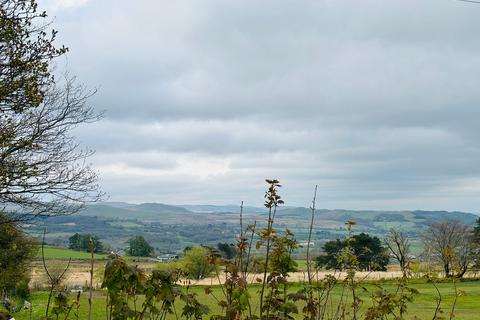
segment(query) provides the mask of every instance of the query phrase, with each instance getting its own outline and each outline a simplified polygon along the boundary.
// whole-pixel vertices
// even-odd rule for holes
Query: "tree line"
[[[322,247],[323,253],[315,259],[317,267],[341,270],[344,266],[341,258],[347,246],[351,249],[356,257],[360,271],[385,271],[390,260],[392,259],[397,262],[404,278],[410,276],[412,272],[412,264],[423,264],[427,266],[423,272],[435,272],[438,266],[445,277],[452,277],[461,278],[470,270],[478,270],[480,263],[480,217],[473,228],[456,220],[443,221],[431,223],[418,237],[423,247],[422,253],[417,257],[412,254],[411,241],[407,234],[398,229],[392,228],[385,237],[383,241],[377,237],[362,233],[354,235],[347,239],[338,239],[326,242]]]

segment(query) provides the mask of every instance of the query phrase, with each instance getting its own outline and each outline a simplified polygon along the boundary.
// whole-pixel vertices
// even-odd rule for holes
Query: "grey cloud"
[[[465,46],[459,47],[445,40],[465,38],[465,27],[460,30],[457,21],[452,19],[452,6],[431,2],[427,4],[396,2],[387,7],[377,2],[367,2],[360,7],[346,2],[315,4],[306,2],[301,5],[287,1],[271,3],[241,2],[195,4],[181,1],[177,6],[159,1],[153,8],[151,3],[125,3],[115,6],[106,1],[92,2],[83,9],[82,29],[70,22],[66,36],[72,44],[71,62],[84,57],[90,62],[75,71],[101,82],[104,93],[97,96],[98,103],[108,109],[111,117],[151,117],[160,118],[181,117],[241,117],[257,114],[270,117],[275,112],[282,117],[319,118],[340,115],[348,117],[353,113],[364,113],[365,109],[382,113],[382,109],[402,108],[407,112],[413,102],[426,109],[435,108],[436,104],[430,92],[441,89],[443,98],[450,98],[448,87],[473,92],[454,79],[459,72],[462,77],[476,75],[480,64],[474,53],[463,53]],[[476,16],[467,13],[457,5],[457,11],[464,12],[461,25],[475,26]],[[460,71],[453,56],[459,56],[466,68]],[[415,35],[424,35],[419,41],[415,41]],[[439,10],[426,12],[434,5]],[[138,108],[142,108],[142,113],[134,112]],[[432,40],[437,46],[428,45]],[[402,37],[411,41],[400,41]]]
[[[279,177],[285,185],[284,191],[294,204],[308,205],[314,184],[319,183],[324,205],[329,207],[475,209],[475,193],[480,191],[478,161],[480,157],[479,135],[480,99],[478,94],[480,66],[478,34],[480,30],[478,19],[480,7],[454,1],[300,1],[131,1],[91,1],[75,8],[57,9],[55,23],[63,42],[71,48],[66,67],[89,85],[101,87],[91,103],[107,111],[105,120],[76,131],[82,142],[98,150],[92,162],[99,168],[105,188],[115,200],[142,201],[230,203],[241,200],[261,201],[264,177]]]

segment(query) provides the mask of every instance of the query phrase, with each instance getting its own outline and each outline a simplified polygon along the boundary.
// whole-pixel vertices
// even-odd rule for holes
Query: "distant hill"
[[[353,220],[360,224],[363,222],[367,223],[374,222],[403,222],[407,221],[416,222],[424,224],[428,224],[435,221],[452,220],[457,220],[467,224],[475,223],[479,216],[472,213],[461,212],[437,211],[423,211],[419,210],[413,211],[397,211],[363,210],[355,210],[335,209],[331,210],[325,209],[319,209],[315,211],[317,220],[329,220],[343,222],[349,220]],[[300,207],[294,207],[296,208],[278,209],[278,216],[285,217],[306,217],[311,215],[311,209]]]
[[[117,208],[121,208],[123,209],[130,208],[135,206],[135,204],[133,204],[125,202],[102,202],[104,203],[99,203],[101,204]]]
[[[153,203],[131,204],[119,202],[110,203],[106,202],[99,204],[89,205],[80,215],[94,216],[103,219],[110,219],[131,220],[140,219],[152,222],[171,224],[201,224],[224,223],[237,224],[239,217],[240,206],[230,205],[221,206],[211,205],[171,205],[159,203]],[[416,231],[435,221],[452,220],[457,220],[467,224],[474,224],[478,216],[472,213],[439,211],[391,211],[328,209],[317,209],[316,213],[315,224],[325,229],[337,229],[342,227],[346,221],[351,220],[357,222],[358,228],[362,230],[387,230],[392,227],[397,227],[412,231]],[[278,208],[277,215],[277,221],[288,226],[304,227],[308,225],[311,212],[310,208],[300,207]],[[264,221],[267,213],[266,208],[249,206],[244,208],[244,217],[246,221],[251,220]]]
[[[128,209],[116,207],[105,204],[95,204],[91,205],[87,205],[79,214],[82,215],[103,218],[110,218],[127,219],[132,217],[132,211]]]
[[[469,213],[462,212],[434,211],[414,211],[413,213],[416,219],[422,219],[429,222],[447,220],[456,220],[461,221],[467,224],[473,224],[479,216]]]
[[[240,213],[240,205],[184,205],[180,206],[193,212],[207,212],[211,213],[214,212],[223,213],[221,212]],[[265,208],[249,206],[246,206],[243,208],[244,212],[259,213],[266,212],[267,210]]]
[[[156,221],[161,219],[161,217],[167,214],[188,214],[193,212],[181,207],[157,203],[146,203],[135,205],[136,204],[118,203],[120,202],[112,203],[105,203],[89,205],[84,210],[80,212],[80,215],[96,216],[100,218],[117,219],[144,219]]]
[[[154,247],[167,252],[181,250],[185,247],[197,244],[206,244],[215,245],[219,242],[234,242],[239,232],[239,206],[233,205],[220,206],[210,205],[173,205],[158,203],[131,204],[122,202],[106,202],[87,206],[83,211],[75,215],[38,220],[37,224],[29,225],[26,229],[34,235],[40,235],[45,225],[49,231],[47,237],[50,243],[63,243],[76,232],[96,234],[103,240],[115,247],[123,248],[131,235],[143,235]],[[413,239],[418,239],[418,235],[432,222],[450,220],[457,220],[473,226],[478,216],[471,213],[460,212],[408,210],[402,211],[377,211],[371,210],[317,209],[315,218],[313,240],[320,245],[324,241],[346,236],[345,221],[352,220],[357,222],[353,232],[364,232],[382,237],[393,227],[403,230]],[[276,214],[276,226],[277,230],[290,229],[299,241],[307,240],[311,209],[303,207],[281,207]],[[264,226],[268,214],[264,207],[244,207],[243,222],[245,226],[257,221],[257,228]]]
[[[157,213],[190,213],[192,212],[180,206],[176,206],[158,203],[143,203],[131,208],[132,210],[137,211],[145,211]]]

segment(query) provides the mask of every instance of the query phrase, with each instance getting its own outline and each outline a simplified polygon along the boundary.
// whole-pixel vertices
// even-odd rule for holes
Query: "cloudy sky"
[[[59,33],[59,42],[71,48],[67,58],[57,61],[87,85],[100,88],[90,103],[107,114],[103,120],[78,131],[77,135],[84,144],[97,150],[91,161],[100,174],[102,186],[112,201],[186,203],[235,204],[243,200],[250,205],[262,205],[265,178],[276,177],[284,184],[282,193],[287,205],[309,206],[315,184],[319,185],[318,207],[361,209],[435,209],[480,211],[480,5],[452,0],[320,0],[316,1],[282,0],[155,0],[42,0],[41,5],[48,10]]]

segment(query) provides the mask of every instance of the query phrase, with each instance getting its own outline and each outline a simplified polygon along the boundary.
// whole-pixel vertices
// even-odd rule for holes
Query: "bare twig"
[[[309,233],[307,245],[307,250],[306,254],[307,266],[308,281],[310,286],[312,285],[311,266],[310,255],[310,248],[313,226],[315,214],[316,198],[318,185],[315,185],[314,197],[313,198],[311,209],[311,219],[309,229]]]
[[[442,299],[442,296],[438,288],[438,287],[434,281],[433,279],[431,282],[435,289],[437,293],[436,304],[436,308],[432,320],[436,320],[437,318],[437,316],[440,311],[440,307]]]
[[[89,296],[88,301],[89,305],[88,314],[88,319],[91,320],[92,318],[92,313],[93,293],[93,281],[94,263],[95,259],[94,255],[95,251],[95,244],[92,238],[93,237],[90,237],[89,242],[90,251],[91,255],[90,266],[90,275],[89,292]]]
[[[311,263],[310,254],[310,248],[315,214],[316,198],[318,185],[315,185],[314,195],[313,197],[311,209],[311,218],[309,227],[309,231],[307,244],[306,259],[307,268],[308,284],[309,284],[308,291],[308,301],[307,303],[308,307],[307,309],[311,311],[311,319],[313,319],[315,310],[314,305],[314,301],[312,283]]]
[[[449,320],[453,319],[455,317],[454,314],[454,313],[456,306],[459,294],[458,293],[456,282],[456,280],[454,276],[453,278],[453,283],[455,296],[454,300],[450,314]]]
[[[45,239],[46,229],[44,229],[41,248],[43,266],[45,270],[50,283],[50,287],[45,314],[45,319],[47,319],[52,295],[55,288],[59,285],[67,270],[69,269],[71,261],[71,256],[64,270],[58,276],[54,275],[51,274],[48,269],[45,259],[44,249],[45,243]]]

